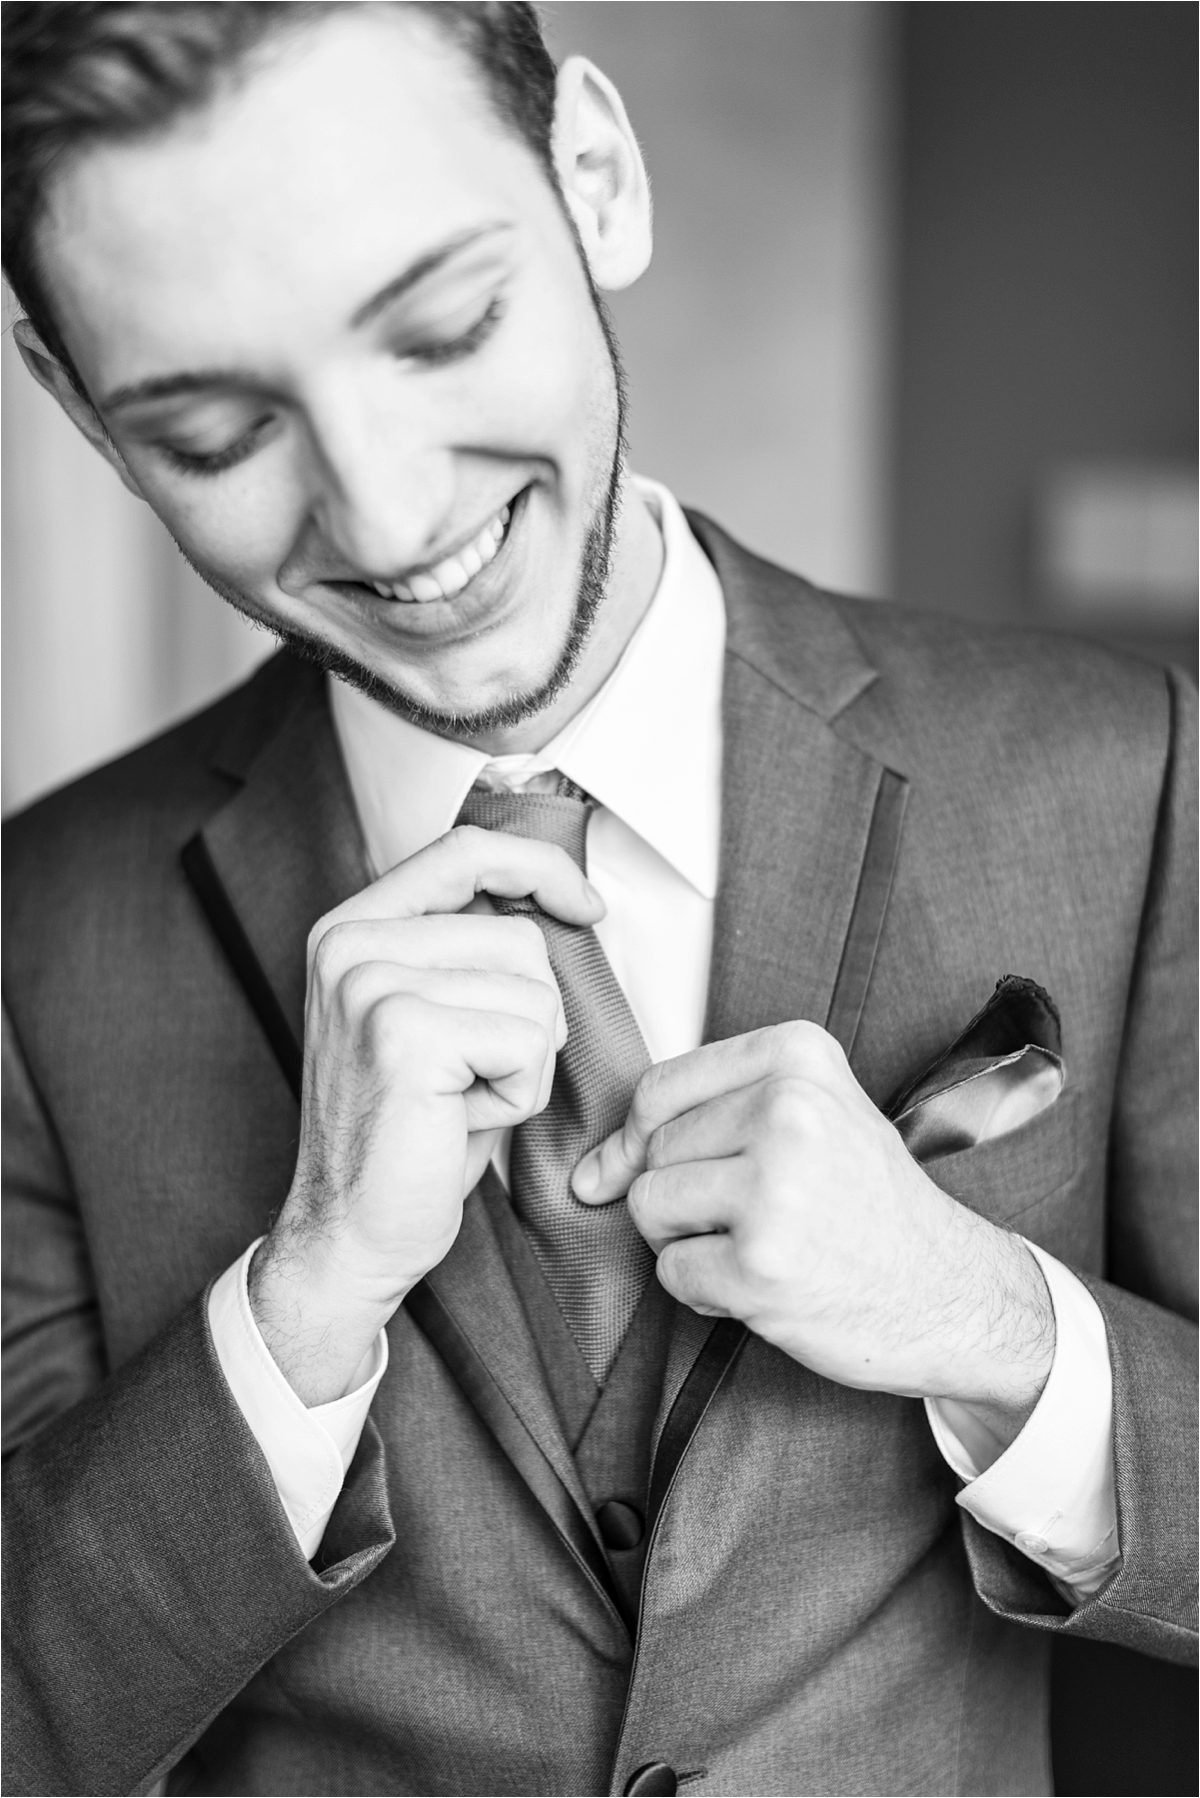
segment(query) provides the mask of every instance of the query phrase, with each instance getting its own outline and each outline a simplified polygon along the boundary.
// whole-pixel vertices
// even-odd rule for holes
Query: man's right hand
[[[412,1287],[447,1254],[460,1228],[463,1203],[487,1165],[500,1131],[538,1113],[549,1100],[556,1055],[567,1036],[562,1007],[541,931],[532,919],[496,916],[477,896],[533,897],[543,910],[571,924],[594,925],[604,904],[566,853],[551,844],[460,826],[320,920],[309,938],[303,1099],[298,1164],[288,1200],[250,1268],[253,1313],[271,1354],[305,1405],[321,1404],[344,1395],[375,1336]]]

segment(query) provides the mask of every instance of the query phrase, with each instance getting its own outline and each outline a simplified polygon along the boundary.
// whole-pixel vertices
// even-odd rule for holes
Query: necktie
[[[571,1194],[569,1177],[584,1154],[624,1121],[636,1083],[650,1061],[640,1032],[593,929],[568,925],[543,913],[532,900],[491,899],[496,909],[506,915],[533,915],[543,931],[564,1007],[569,1038],[557,1061],[551,1097],[545,1110],[514,1129],[509,1174],[513,1205],[573,1337],[597,1382],[603,1385],[652,1270],[654,1256],[633,1225],[623,1199],[602,1207],[585,1207]],[[559,843],[586,872],[586,828],[592,801],[561,775],[557,792],[512,792],[473,787],[460,813],[459,822]]]

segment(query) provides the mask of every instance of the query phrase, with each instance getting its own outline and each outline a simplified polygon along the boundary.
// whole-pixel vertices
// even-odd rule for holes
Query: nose
[[[428,417],[412,405],[402,406],[378,390],[379,383],[325,396],[323,403],[310,409],[310,426],[315,457],[312,521],[324,542],[355,579],[391,581],[428,562],[449,531],[454,498],[454,457]]]

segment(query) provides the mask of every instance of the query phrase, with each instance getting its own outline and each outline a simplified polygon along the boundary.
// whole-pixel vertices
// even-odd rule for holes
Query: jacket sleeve
[[[327,1533],[320,1570],[307,1563],[286,1518],[262,1453],[224,1381],[209,1333],[201,1295],[132,1361],[107,1376],[84,1237],[61,1151],[5,1021],[5,1293],[4,1372],[7,1462],[4,1504],[4,1781],[9,1792],[78,1794],[145,1791],[177,1761],[218,1712],[281,1646],[367,1576],[393,1545],[380,1438],[369,1420]]]
[[[976,1589],[992,1610],[1015,1621],[1119,1644],[1161,1658],[1193,1663],[1196,1657],[1197,1303],[1196,1201],[1196,700],[1189,683],[1172,671],[1167,675],[1171,696],[1171,743],[1127,1009],[1109,1147],[1107,1280],[1077,1269],[1103,1313],[1113,1373],[1114,1470],[1121,1566],[1110,1582],[1072,1612],[1024,1556],[966,1516],[963,1526]]]

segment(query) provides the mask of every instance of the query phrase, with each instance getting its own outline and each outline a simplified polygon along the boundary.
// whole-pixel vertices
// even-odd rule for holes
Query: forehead
[[[60,324],[85,373],[107,383],[141,366],[263,353],[265,334],[276,333],[278,350],[347,318],[364,298],[435,244],[486,220],[538,215],[550,189],[528,147],[500,123],[469,60],[417,15],[390,6],[352,7],[269,49],[261,66],[201,114],[187,116],[153,138],[88,148],[63,170],[51,191],[38,248]]]

